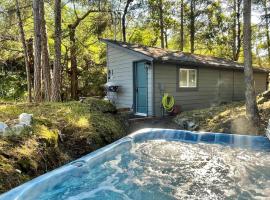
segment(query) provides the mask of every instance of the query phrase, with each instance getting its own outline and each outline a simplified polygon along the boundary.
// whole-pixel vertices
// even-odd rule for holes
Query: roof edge
[[[209,67],[216,69],[233,70],[237,70],[242,71],[244,70],[244,66],[240,68],[240,67],[229,66],[225,66],[219,65],[221,66],[210,65],[202,63],[199,64],[204,68]],[[194,67],[198,67],[198,63],[194,62],[180,61],[175,61],[165,60],[167,61],[161,60],[154,60],[155,63],[162,63],[175,64],[190,65]],[[257,67],[252,66],[253,71],[256,72],[266,73],[270,73],[270,69],[263,68]]]
[[[99,38],[99,42],[100,41],[107,44],[107,45],[111,45],[113,47],[124,50],[128,51],[135,55],[142,57],[147,60],[152,61],[154,60],[154,58],[145,54],[131,49],[126,47],[123,47],[119,45],[113,43],[109,40],[101,38]]]
[[[165,63],[184,64],[197,64],[191,62],[185,63],[185,61],[169,60],[162,60],[152,56],[150,56],[142,52],[137,51],[130,48],[113,43],[114,41],[116,42],[120,42],[117,40],[113,40],[109,39],[99,38],[99,41],[106,43],[106,44],[116,48],[124,50],[130,52],[135,55],[140,56],[147,60],[156,62],[161,63]],[[243,63],[240,63],[235,61],[224,59],[226,60],[231,62],[231,61],[238,65],[241,65],[241,67],[228,66],[224,66],[220,65],[219,67],[215,67],[215,65],[200,63],[200,65],[207,66],[215,68],[229,69],[244,70],[244,66]],[[262,67],[252,66],[253,70],[253,71],[258,72],[270,73],[270,69]],[[193,55],[203,56],[205,55],[195,54]],[[220,57],[210,56],[218,59]],[[125,43],[128,44],[130,43]]]

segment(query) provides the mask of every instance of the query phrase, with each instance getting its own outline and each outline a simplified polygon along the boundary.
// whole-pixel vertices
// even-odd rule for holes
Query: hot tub
[[[109,145],[64,166],[34,179],[0,196],[0,200],[14,199],[19,200],[34,200],[63,199],[67,200],[98,199],[152,199],[156,200],[175,199],[270,199],[270,141],[265,137],[223,134],[217,133],[201,133],[175,130],[153,129],[143,129],[119,140]]]

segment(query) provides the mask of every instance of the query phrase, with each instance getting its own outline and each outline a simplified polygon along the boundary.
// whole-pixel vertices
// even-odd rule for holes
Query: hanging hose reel
[[[175,101],[174,97],[168,94],[169,93],[164,93],[162,100],[162,104],[164,109],[168,112],[172,112],[174,108]]]

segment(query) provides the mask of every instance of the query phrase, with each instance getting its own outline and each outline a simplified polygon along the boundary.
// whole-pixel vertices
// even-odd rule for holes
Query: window
[[[180,68],[179,71],[179,88],[196,88],[197,86],[197,69]]]

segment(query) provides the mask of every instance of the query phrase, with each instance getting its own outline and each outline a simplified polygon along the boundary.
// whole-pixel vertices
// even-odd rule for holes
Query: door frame
[[[136,71],[137,63],[145,62],[143,63],[146,64],[146,62],[150,62],[147,60],[136,60],[138,61],[133,61],[133,112],[135,115],[142,116],[148,116],[148,89],[149,91],[148,86],[149,88],[148,81],[149,83],[148,78],[148,67],[147,70],[147,76],[146,85],[147,83],[146,94],[147,100],[146,105],[147,109],[146,107],[146,113],[138,113],[137,110],[137,106],[136,102],[137,98],[136,85]]]

